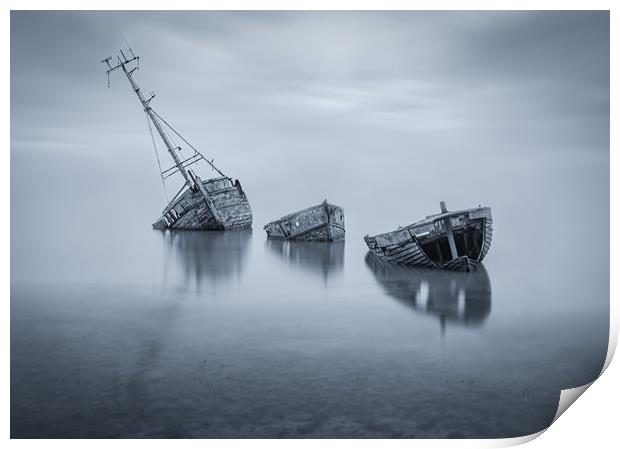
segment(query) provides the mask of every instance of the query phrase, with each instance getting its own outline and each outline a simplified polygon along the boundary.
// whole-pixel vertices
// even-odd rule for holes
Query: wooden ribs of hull
[[[484,235],[483,246],[479,257],[477,262],[482,262],[482,261],[488,252],[490,248],[493,235],[493,219],[489,217],[485,219]]]
[[[478,262],[465,256],[458,257],[443,264],[431,261],[422,250],[416,241],[415,237],[411,236],[410,239],[399,244],[386,247],[380,246],[373,242],[371,237],[365,237],[366,242],[370,250],[375,254],[383,259],[393,263],[405,265],[411,265],[426,268],[438,268],[455,271],[475,271],[477,267]]]
[[[427,268],[439,268],[448,270],[469,271],[476,271],[479,263],[483,260],[490,248],[493,230],[493,222],[490,212],[490,208],[477,208],[450,214],[454,216],[462,215],[473,220],[484,220],[482,248],[476,260],[464,255],[450,260],[439,260],[431,259],[427,253],[422,249],[420,242],[416,236],[416,232],[424,239],[423,235],[427,235],[433,231],[433,217],[429,216],[425,220],[391,232],[374,236],[365,236],[364,239],[371,252],[383,259],[392,263],[417,266]]]
[[[371,251],[380,257],[392,263],[421,266],[420,267],[432,268],[436,266],[426,255],[421,249],[413,235],[405,228],[402,229],[383,236],[370,237],[366,236],[365,241]]]
[[[213,207],[216,209],[222,224],[218,223],[204,197],[203,192],[190,189],[185,190],[178,199],[173,202],[167,209],[165,214],[153,224],[153,228],[158,229],[185,230],[231,230],[252,228],[252,212],[248,201],[243,191],[238,186],[234,185],[227,178],[217,178],[201,182],[204,188],[208,194]]]
[[[344,213],[343,208],[324,202],[322,204],[299,211],[267,224],[264,227],[267,234],[268,238],[292,240],[317,241],[335,241],[344,239],[345,235],[344,218]]]

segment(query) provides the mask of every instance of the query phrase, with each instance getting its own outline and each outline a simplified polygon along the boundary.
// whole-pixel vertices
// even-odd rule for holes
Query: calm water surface
[[[330,244],[266,241],[262,230],[222,233],[164,233],[142,229],[110,231],[107,239],[92,236],[81,260],[74,249],[53,253],[44,270],[32,262],[35,281],[15,279],[12,286],[11,339],[11,433],[16,437],[507,437],[532,433],[548,425],[556,411],[560,390],[585,383],[597,376],[606,355],[608,332],[607,286],[592,281],[607,276],[550,254],[523,267],[502,242],[502,222],[496,219],[498,250],[492,249],[485,266],[473,274],[449,273],[386,265],[367,253],[359,231],[349,231],[347,242]],[[28,271],[26,262],[15,256],[16,277]]]

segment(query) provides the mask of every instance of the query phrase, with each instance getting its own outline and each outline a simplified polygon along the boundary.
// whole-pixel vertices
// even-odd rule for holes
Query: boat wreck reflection
[[[320,274],[326,281],[329,276],[342,271],[344,264],[344,241],[328,242],[322,242],[292,241],[280,239],[267,239],[266,246],[271,251],[287,261],[291,265]]]
[[[203,283],[208,282],[214,284],[240,276],[243,270],[252,234],[252,230],[224,231],[168,231],[162,232],[166,248],[166,265],[164,269],[165,283],[177,281],[169,276],[181,276],[184,287],[194,284],[199,291]]]
[[[373,273],[378,284],[382,286],[386,293],[414,310],[439,317],[441,328],[443,334],[447,323],[461,324],[467,326],[481,326],[491,313],[491,287],[489,277],[484,267],[481,263],[475,272],[468,273],[419,268],[392,264],[385,262],[368,252],[365,259],[367,265]]]

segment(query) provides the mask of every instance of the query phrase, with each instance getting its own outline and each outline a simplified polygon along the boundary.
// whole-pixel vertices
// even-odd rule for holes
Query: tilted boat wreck
[[[268,238],[292,240],[321,241],[334,241],[344,239],[345,234],[344,219],[344,211],[341,207],[330,204],[325,200],[321,204],[293,213],[269,223],[264,226]]]
[[[139,67],[139,59],[129,46],[128,55],[121,50],[115,66],[110,63],[111,57],[107,57],[101,62],[107,64],[108,88],[110,73],[118,69],[124,72],[145,111],[161,174],[162,183],[166,192],[166,179],[179,174],[183,177],[182,184],[179,190],[167,204],[160,217],[153,224],[154,229],[213,230],[250,229],[252,222],[252,212],[248,201],[239,181],[226,176],[213,164],[213,160],[208,160],[156,112],[152,108],[150,104],[155,96],[152,92],[147,99],[132,76]],[[162,171],[151,124],[154,126],[172,159],[174,165]],[[218,172],[219,176],[212,179],[203,180],[193,171],[201,163]],[[173,135],[180,139],[187,146],[185,155],[182,148],[173,139]],[[194,169],[188,168],[195,165]]]
[[[483,260],[490,248],[493,231],[491,209],[487,207],[481,207],[457,211],[448,211],[444,202],[441,202],[441,213],[429,216],[415,223],[388,233],[364,237],[365,242],[373,253],[393,263],[412,265],[429,268],[439,268],[453,270],[471,271]]]

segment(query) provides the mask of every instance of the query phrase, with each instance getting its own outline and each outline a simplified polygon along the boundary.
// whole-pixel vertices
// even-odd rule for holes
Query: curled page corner
[[[507,447],[520,445],[531,441],[537,438],[545,432],[596,380],[600,377],[609,366],[614,355],[617,346],[618,328],[612,317],[607,354],[605,362],[601,371],[595,379],[588,383],[578,387],[561,390],[557,410],[555,415],[549,426],[533,434],[516,437],[494,440],[493,447]]]
[[[560,397],[556,414],[549,426],[551,426],[576,400],[602,375],[609,366],[613,358],[617,346],[618,334],[618,316],[614,312],[614,306],[612,301],[610,304],[610,318],[609,337],[607,353],[605,361],[600,373],[594,380],[584,385],[569,389],[561,390]]]
[[[496,440],[492,440],[494,441],[493,447],[510,447],[515,446],[522,445],[531,441],[537,438],[545,432],[547,428],[539,431],[531,434],[518,437],[505,438]]]
[[[555,421],[590,387],[594,383],[595,380],[587,384],[574,388],[561,390],[558,404],[558,408],[554,417],[550,424],[542,430],[531,434],[518,437],[508,438],[495,440],[495,447],[507,447],[521,445],[529,442],[537,438],[552,426]]]
[[[606,359],[603,367],[599,376],[608,368],[613,358],[617,346],[618,334],[619,323],[618,322],[618,315],[614,311],[613,301],[610,306],[610,314],[611,316],[609,332],[609,338],[608,349]]]
[[[578,387],[567,389],[561,390],[560,397],[556,414],[551,422],[550,426],[576,401],[597,379],[593,380],[593,381]]]

